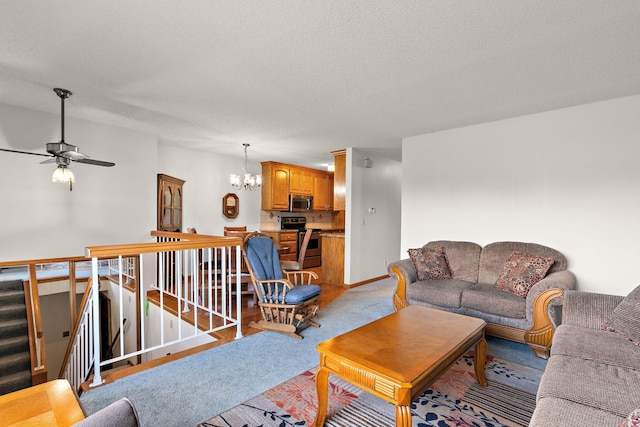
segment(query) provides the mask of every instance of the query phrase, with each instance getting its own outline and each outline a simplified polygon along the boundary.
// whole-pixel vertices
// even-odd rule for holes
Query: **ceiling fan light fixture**
[[[75,182],[75,178],[73,173],[68,167],[60,165],[55,170],[52,176],[52,182],[55,183],[71,184]]]

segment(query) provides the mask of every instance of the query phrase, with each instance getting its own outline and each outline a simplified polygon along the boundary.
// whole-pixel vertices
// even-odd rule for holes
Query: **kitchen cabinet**
[[[320,171],[321,172],[314,175],[314,189],[313,193],[314,197],[314,210],[319,211],[333,211],[333,174]]]
[[[185,181],[165,174],[157,174],[157,230],[162,231],[180,232],[182,225],[182,187]]]
[[[322,245],[322,267],[321,272],[322,280],[329,283],[340,284],[344,284],[344,264],[345,242],[344,233],[321,233]]]
[[[314,175],[313,171],[309,169],[300,167],[290,166],[290,184],[289,188],[291,193],[300,194],[313,195]]]
[[[342,211],[346,210],[346,150],[339,150],[331,152],[334,156],[334,163],[335,167],[334,172],[334,179],[333,188],[334,193],[333,208],[337,211]]]
[[[264,210],[288,210],[289,186],[290,172],[289,165],[272,162],[262,162],[262,199],[261,208]]]
[[[262,233],[272,238],[276,245],[279,251],[281,260],[288,260],[297,261],[297,240],[298,230],[293,230],[291,231],[262,231]]]
[[[334,195],[333,182],[333,173],[299,166],[268,161],[262,163],[262,194],[261,209],[285,211],[289,209],[289,194],[314,195],[314,210],[323,211],[332,211]]]

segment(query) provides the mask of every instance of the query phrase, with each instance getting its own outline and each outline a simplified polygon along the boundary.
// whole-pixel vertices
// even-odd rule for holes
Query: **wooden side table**
[[[35,426],[70,426],[84,419],[84,414],[79,402],[68,381],[58,379],[0,396],[0,427]]]

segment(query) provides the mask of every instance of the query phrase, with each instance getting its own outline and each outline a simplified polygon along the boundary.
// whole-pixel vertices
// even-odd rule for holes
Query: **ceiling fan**
[[[70,192],[72,189],[72,185],[75,179],[73,174],[68,167],[71,162],[75,162],[108,167],[114,166],[116,163],[92,159],[87,155],[80,152],[77,146],[66,143],[64,139],[65,124],[64,109],[64,100],[73,94],[69,90],[58,88],[53,88],[54,92],[61,98],[61,138],[60,142],[47,143],[46,148],[47,154],[30,152],[0,148],[1,151],[50,157],[51,158],[40,163],[56,163],[57,167],[52,177],[52,181],[58,183],[69,183]]]

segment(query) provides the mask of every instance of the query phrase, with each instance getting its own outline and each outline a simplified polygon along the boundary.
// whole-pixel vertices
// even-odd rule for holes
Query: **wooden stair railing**
[[[48,371],[46,361],[46,354],[44,342],[44,333],[42,325],[41,315],[37,285],[37,281],[24,281],[24,291],[27,320],[31,366],[32,385],[40,384],[47,381]],[[30,275],[35,276],[35,265],[30,266]]]
[[[58,377],[60,379],[64,379],[65,372],[73,347],[75,338],[81,325],[82,321],[82,315],[77,315],[70,336],[69,342],[63,359]],[[84,313],[86,307],[89,300],[89,295],[91,294],[93,277],[89,277],[80,305],[77,312],[81,314]]]

